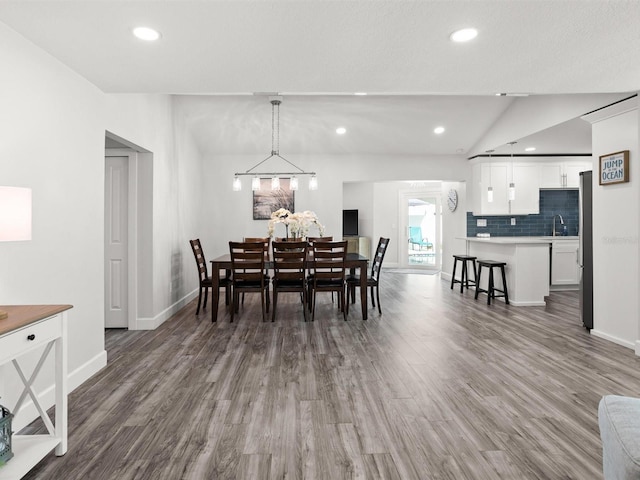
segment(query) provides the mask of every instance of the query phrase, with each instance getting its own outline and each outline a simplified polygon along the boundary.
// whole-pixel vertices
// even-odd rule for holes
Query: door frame
[[[127,224],[127,254],[128,258],[127,273],[127,329],[132,330],[137,329],[137,320],[138,300],[137,296],[138,274],[138,253],[137,249],[138,239],[138,172],[138,153],[131,149],[118,149],[110,148],[105,150],[105,159],[108,157],[128,157],[128,194],[127,211],[128,215]],[[103,282],[107,282],[107,273],[105,269]],[[106,315],[104,321],[106,329]],[[106,190],[104,196],[106,202]],[[104,248],[105,255],[106,258],[106,248]]]
[[[418,190],[403,190],[399,191],[398,209],[398,245],[403,246],[398,251],[398,266],[401,268],[414,268],[428,270],[441,270],[442,264],[442,191],[440,182],[434,182],[433,187],[426,186]],[[436,213],[437,217],[436,228],[436,234],[437,240],[435,246],[436,266],[424,265],[408,265],[408,259],[409,255],[406,246],[409,240],[407,216],[408,206],[408,200],[411,198],[419,198],[422,197],[432,197],[436,199]]]

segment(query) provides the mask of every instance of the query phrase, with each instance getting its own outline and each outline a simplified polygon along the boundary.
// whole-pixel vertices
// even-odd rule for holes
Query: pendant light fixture
[[[513,176],[513,145],[517,143],[516,141],[508,142],[508,143],[511,147],[511,181],[509,184],[508,193],[508,197],[509,201],[511,201],[515,200],[515,196],[516,192],[515,187]]]
[[[280,128],[279,111],[282,100],[281,96],[269,97],[272,108],[272,149],[270,155],[260,162],[244,172],[235,172],[233,182],[233,191],[240,191],[242,187],[240,176],[253,176],[252,183],[252,190],[256,191],[260,190],[261,186],[260,176],[271,177],[271,189],[276,190],[280,189],[280,177],[290,177],[289,186],[291,190],[298,190],[299,183],[297,176],[304,175],[309,175],[309,190],[317,190],[318,186],[316,172],[306,172],[279,154],[279,132]],[[277,157],[298,170],[293,172],[254,172],[256,168],[273,157]]]
[[[491,180],[491,173],[492,167],[490,163],[489,165],[489,185],[487,191],[487,201],[490,203],[494,202],[493,201],[493,190]],[[489,160],[491,163],[491,154],[495,151],[493,150],[488,150],[486,151],[489,155]]]

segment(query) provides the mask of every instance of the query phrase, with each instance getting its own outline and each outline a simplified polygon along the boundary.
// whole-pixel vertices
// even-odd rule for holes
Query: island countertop
[[[527,236],[529,237],[521,236],[499,237],[461,237],[461,239],[472,242],[499,244],[549,244],[555,241],[576,241],[580,237],[576,236]]]

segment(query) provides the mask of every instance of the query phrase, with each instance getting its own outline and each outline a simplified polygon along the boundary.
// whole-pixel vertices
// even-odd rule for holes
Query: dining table
[[[362,315],[362,320],[367,320],[367,272],[368,258],[355,252],[350,252],[346,254],[345,264],[345,268],[348,268],[353,275],[357,269],[359,271],[360,283],[360,299]],[[212,293],[212,303],[211,307],[212,323],[217,321],[219,301],[219,289],[220,271],[226,271],[228,275],[231,270],[231,258],[229,253],[218,256],[210,261],[211,265]],[[265,262],[266,269],[273,269],[273,260],[269,257]],[[307,268],[313,267],[313,258],[307,259]]]

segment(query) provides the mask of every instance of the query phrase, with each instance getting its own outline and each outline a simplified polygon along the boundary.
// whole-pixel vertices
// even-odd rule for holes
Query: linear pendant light
[[[279,133],[280,129],[279,112],[282,96],[269,97],[272,108],[272,145],[271,154],[266,158],[244,172],[235,172],[233,182],[233,191],[240,191],[242,187],[240,176],[253,176],[252,183],[252,191],[258,191],[261,187],[260,176],[271,177],[271,190],[280,190],[280,177],[290,177],[290,181],[289,185],[291,190],[298,190],[299,183],[297,176],[304,175],[310,176],[309,183],[309,190],[317,190],[318,186],[317,177],[315,172],[307,172],[280,155],[279,150]],[[255,169],[267,161],[275,157],[281,159],[296,169],[298,171],[290,172],[256,172]]]

